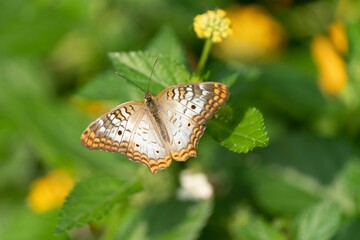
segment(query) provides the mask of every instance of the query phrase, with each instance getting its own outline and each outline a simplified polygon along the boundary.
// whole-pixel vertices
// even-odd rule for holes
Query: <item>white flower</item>
[[[201,173],[193,173],[187,170],[180,172],[180,183],[181,187],[178,191],[178,198],[181,200],[206,200],[211,198],[213,194],[213,188],[211,184],[209,182],[205,174]]]

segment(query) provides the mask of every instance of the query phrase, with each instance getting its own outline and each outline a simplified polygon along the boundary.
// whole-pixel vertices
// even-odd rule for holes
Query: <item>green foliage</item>
[[[204,226],[212,210],[212,201],[194,202],[181,202],[174,200],[170,200],[165,203],[163,203],[152,205],[130,212],[123,218],[121,228],[117,231],[116,239],[163,239],[185,239],[196,239],[199,233]]]
[[[139,85],[142,86],[145,91],[147,90],[146,86],[147,86],[149,82],[149,78],[153,68],[156,57],[158,57],[158,60],[152,76],[151,77],[151,82],[150,82],[153,92],[155,87],[156,91],[160,91],[158,89],[167,87],[173,85],[182,83],[186,83],[190,78],[189,74],[184,66],[178,62],[176,62],[169,57],[163,55],[157,56],[152,54],[148,52],[115,52],[109,54],[110,59],[117,70],[127,78]]]
[[[44,2],[38,2],[38,4],[32,4],[25,2],[22,0],[16,0],[11,3],[5,2],[0,3],[0,8],[4,10],[0,20],[0,27],[2,30],[2,43],[0,47],[0,51],[7,56],[42,56],[50,51],[62,35],[73,28],[74,24],[79,25],[82,20],[86,19],[86,12],[84,7],[85,1],[79,1],[75,3],[71,1],[66,0],[52,4]],[[48,31],[49,26],[58,26],[50,31]],[[46,39],[44,39],[44,33],[46,33]],[[36,16],[32,15],[36,12]]]
[[[331,239],[334,235],[339,227],[340,223],[340,216],[341,216],[339,207],[335,204],[327,202],[323,202],[306,210],[300,215],[295,223],[295,239],[300,240],[311,239],[315,239],[324,240]]]
[[[320,186],[314,180],[310,179],[306,176],[295,173],[288,169],[275,169],[269,168],[273,171],[268,171],[267,169],[260,168],[256,169],[251,169],[248,173],[254,187],[254,195],[259,205],[268,212],[275,214],[291,215],[297,212],[298,209],[307,207],[315,203],[319,200],[324,189]],[[284,198],[283,196],[288,196],[288,198]]]
[[[239,229],[237,235],[241,238],[252,240],[266,240],[270,239],[275,240],[283,240],[286,238],[274,228],[270,226],[269,227],[265,221],[257,220],[255,220],[243,226],[239,227]]]
[[[113,177],[97,177],[89,180],[85,180],[77,184],[66,200],[64,205],[60,212],[56,230],[59,233],[63,232],[72,228],[80,226],[86,223],[90,223],[98,219],[103,216],[114,207],[115,204],[125,201],[126,197],[139,189],[134,182],[130,180],[126,182],[117,179]]]
[[[153,53],[153,55],[157,56],[161,55],[165,55],[171,58],[175,61],[182,63],[186,63],[186,60],[184,50],[182,46],[173,29],[167,26],[164,26],[159,32],[152,40],[148,45],[146,50]]]
[[[56,223],[58,211],[54,211],[44,214],[37,214],[33,212],[26,208],[23,204],[17,211],[12,218],[6,219],[8,220],[4,225],[5,229],[2,235],[1,234],[2,239],[11,240],[25,239],[32,240],[42,239],[57,240],[63,240],[68,239],[66,234],[60,234],[54,235],[54,226]]]
[[[123,82],[114,71],[108,71],[102,74],[101,74],[93,79],[90,84],[87,84],[80,89],[77,94],[80,97],[88,99],[92,99],[96,100],[97,99],[110,100],[119,99],[119,101],[125,101],[130,98],[133,92],[138,92],[138,89],[131,91],[131,89],[125,88],[123,87],[124,83]],[[113,86],[110,88],[107,86]]]

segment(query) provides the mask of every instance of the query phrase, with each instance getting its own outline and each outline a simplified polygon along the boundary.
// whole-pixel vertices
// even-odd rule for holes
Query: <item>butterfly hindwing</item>
[[[180,161],[184,161],[190,157],[196,157],[197,155],[196,149],[198,141],[202,135],[205,129],[205,124],[199,125],[191,118],[177,112],[175,113],[176,109],[168,109],[164,108],[164,116],[166,113],[166,127],[170,138],[171,154],[173,159]]]
[[[142,115],[137,122],[130,140],[130,144],[127,150],[126,155],[129,159],[140,162],[146,165],[150,170],[153,173],[160,169],[168,167],[171,163],[172,159],[169,148],[168,144],[161,139],[160,134],[156,125],[154,121],[145,110]]]

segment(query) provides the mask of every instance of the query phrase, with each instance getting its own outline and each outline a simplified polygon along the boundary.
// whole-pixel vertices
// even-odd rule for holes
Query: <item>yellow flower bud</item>
[[[346,66],[344,61],[338,53],[328,38],[324,36],[318,35],[312,40],[311,47],[312,55],[315,62],[318,68],[319,72],[319,83],[320,87],[324,93],[331,95],[336,95],[340,93],[345,86],[347,82],[347,77]]]
[[[339,21],[337,21],[330,25],[329,31],[329,35],[331,40],[337,51],[343,55],[344,55],[347,53],[348,49],[348,44],[343,23]]]

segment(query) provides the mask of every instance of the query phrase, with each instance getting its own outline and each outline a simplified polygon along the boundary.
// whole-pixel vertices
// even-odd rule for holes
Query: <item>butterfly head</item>
[[[155,107],[155,100],[153,96],[149,93],[146,93],[144,97],[145,104],[150,108],[150,109]]]

